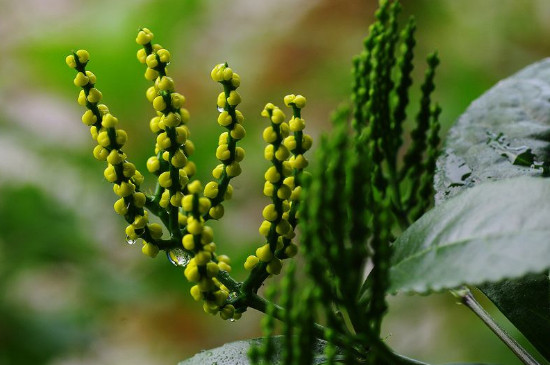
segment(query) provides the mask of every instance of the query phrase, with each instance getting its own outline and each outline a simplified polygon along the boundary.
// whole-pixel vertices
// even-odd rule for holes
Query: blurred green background
[[[263,119],[258,115],[268,100],[280,104],[285,93],[301,93],[309,98],[305,115],[310,133],[316,136],[330,130],[328,115],[349,95],[351,57],[359,52],[375,7],[375,1],[331,0],[228,1],[188,0],[83,1],[79,0],[0,0],[0,29],[2,49],[0,60],[0,345],[0,364],[173,364],[199,351],[229,342],[259,336],[259,315],[250,311],[234,324],[203,313],[201,305],[191,300],[182,270],[170,265],[162,254],[153,261],[141,254],[139,244],[131,246],[125,242],[124,223],[111,209],[115,196],[101,174],[105,167],[91,156],[93,144],[86,127],[79,121],[83,109],[75,102],[79,90],[71,83],[75,73],[65,65],[65,56],[73,50],[85,47],[91,54],[90,68],[97,76],[104,100],[129,134],[128,157],[146,174],[145,162],[154,147],[147,123],[154,113],[144,97],[149,84],[143,77],[144,67],[135,60],[137,28],[149,27],[174,58],[170,70],[179,91],[186,96],[200,179],[206,180],[216,163],[214,153],[219,132],[215,103],[219,88],[208,76],[213,65],[226,61],[241,75],[242,110],[248,135],[243,144],[248,154],[242,164],[244,173],[234,183],[234,199],[226,205],[226,217],[214,225],[219,251],[231,255],[236,277],[243,279],[242,261],[261,242],[257,229],[261,221],[263,171],[268,164],[261,159]],[[550,54],[550,3],[546,0],[403,0],[404,16],[415,13],[418,24],[418,37],[416,79],[422,78],[426,53],[437,48],[442,60],[437,80],[436,98],[443,107],[443,134],[471,101],[502,78]],[[424,297],[393,296],[384,331],[388,341],[398,352],[430,362],[481,361],[489,363],[520,364],[465,307],[456,305],[449,293]],[[146,176],[150,189],[154,180]]]

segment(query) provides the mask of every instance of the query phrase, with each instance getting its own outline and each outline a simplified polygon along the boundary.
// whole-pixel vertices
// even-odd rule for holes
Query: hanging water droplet
[[[234,322],[237,321],[233,318],[230,318],[229,320],[230,322]]]
[[[190,254],[180,248],[174,248],[176,249],[169,250],[167,253],[168,260],[174,265],[177,266],[186,266],[189,262],[191,258]]]
[[[218,113],[219,111],[220,113],[224,111],[224,108],[222,107],[217,106]]]
[[[137,240],[135,239],[131,239],[127,234],[126,236],[126,242],[131,245],[135,244]]]

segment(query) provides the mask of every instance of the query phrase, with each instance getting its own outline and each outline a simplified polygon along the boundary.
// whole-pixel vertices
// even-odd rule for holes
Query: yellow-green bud
[[[259,258],[253,255],[249,255],[251,256],[248,256],[244,264],[244,266],[245,270],[249,271],[253,269],[259,262]]]
[[[159,252],[159,248],[155,245],[150,243],[145,243],[142,248],[142,253],[152,258],[155,258]]]
[[[270,262],[273,258],[273,253],[270,249],[269,244],[265,244],[257,249],[256,251],[256,255],[259,259],[260,260],[264,262]]]

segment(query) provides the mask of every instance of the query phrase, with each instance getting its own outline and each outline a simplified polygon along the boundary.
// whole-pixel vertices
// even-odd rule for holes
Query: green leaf
[[[212,364],[221,365],[250,364],[248,357],[248,352],[251,346],[262,346],[263,338],[254,339],[232,342],[217,348],[201,352],[186,360],[179,363],[178,365],[201,365]],[[313,364],[323,364],[326,360],[324,353],[326,342],[322,340],[318,340],[316,346],[310,350],[317,354],[314,358]],[[272,340],[275,347],[275,355],[273,360],[273,364],[279,364],[281,360],[283,346],[284,336],[273,336]]]
[[[214,349],[203,351],[186,360],[178,363],[178,365],[246,365],[250,364],[247,354],[251,346],[262,346],[263,338],[253,339],[233,342]],[[324,364],[326,360],[324,353],[326,342],[322,340],[317,340],[317,345],[311,350],[318,355],[314,356],[313,364]],[[284,336],[273,336],[272,340],[275,346],[275,357],[271,364],[280,364],[281,358],[281,353],[283,346]],[[401,365],[429,365],[426,363],[402,356],[396,355],[399,359]],[[484,365],[476,363],[454,363],[449,365]]]
[[[470,189],[440,205],[429,212],[407,229],[395,243],[391,271],[391,292],[402,291],[406,292],[425,293],[458,287],[464,284],[478,285],[490,281],[494,282],[507,278],[521,277],[526,274],[544,272],[550,265],[550,199],[541,199],[541,197],[550,197],[550,179],[519,177],[492,183],[486,183]]]
[[[550,282],[547,272],[546,274],[530,275],[517,280],[506,280],[500,283],[486,285],[482,285],[480,288],[497,306],[508,318],[530,341],[546,359],[550,359],[550,349],[549,345],[550,333]]]
[[[499,83],[471,104],[448,134],[444,152],[437,162],[438,169],[435,176],[436,202],[438,203],[457,194],[465,189],[487,181],[492,181],[527,175],[536,176],[542,175],[542,168],[531,168],[531,161],[536,165],[550,160],[550,58],[530,66]]]
[[[527,175],[548,175],[550,156],[550,59],[545,59],[526,68],[507,79],[502,81],[475,101],[460,118],[447,137],[445,152],[438,161],[438,170],[435,176],[436,203],[440,203],[466,189],[487,181],[492,181]],[[550,279],[547,275],[529,277],[514,281],[483,285],[481,289],[513,324],[521,331],[546,359],[550,361],[550,351],[546,340],[550,337]],[[541,194],[541,199],[549,198]],[[533,216],[539,213],[533,210]]]

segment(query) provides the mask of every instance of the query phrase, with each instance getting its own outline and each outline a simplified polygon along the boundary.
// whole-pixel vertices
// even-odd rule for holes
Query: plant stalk
[[[526,365],[540,365],[540,363],[535,360],[530,353],[529,353],[514,339],[502,328],[496,322],[475,298],[468,288],[464,288],[457,291],[452,291],[453,295],[460,299],[461,303],[468,307],[471,310],[488,326],[503,343],[507,345],[512,352]]]

